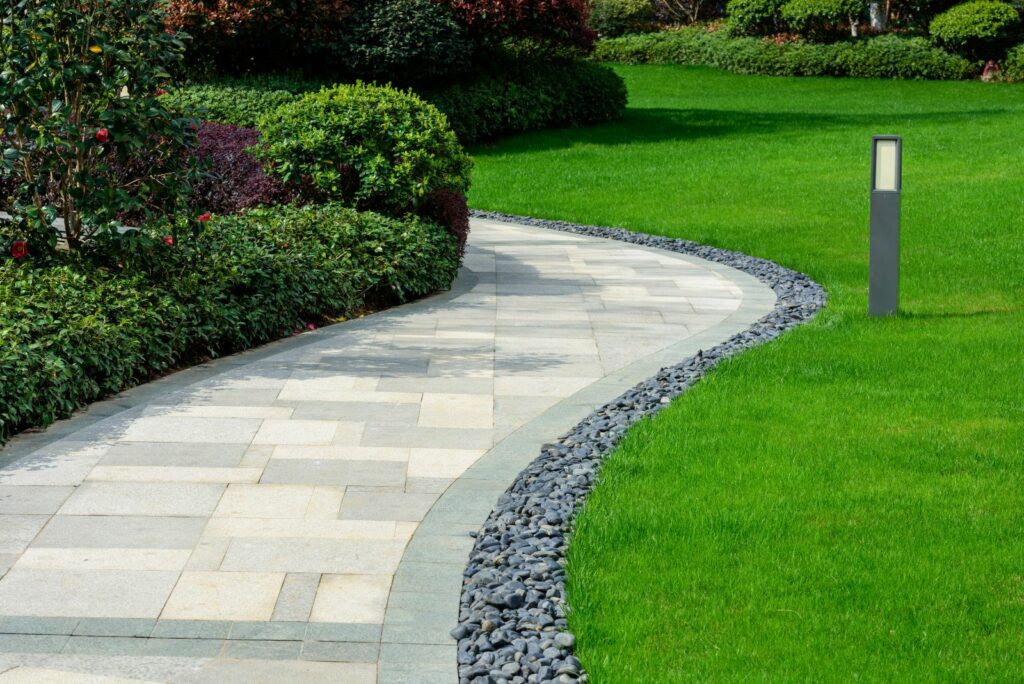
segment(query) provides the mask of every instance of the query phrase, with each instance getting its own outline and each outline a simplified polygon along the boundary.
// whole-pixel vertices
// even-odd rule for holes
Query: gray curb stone
[[[521,473],[502,496],[479,532],[464,573],[458,625],[450,633],[458,642],[457,659],[460,684],[519,684],[549,682],[564,684],[588,681],[588,676],[574,652],[575,638],[568,630],[564,564],[574,516],[594,484],[603,458],[610,453],[630,426],[644,417],[654,415],[724,359],[771,340],[814,317],[827,301],[827,292],[807,276],[764,259],[688,241],[609,228],[507,215],[493,212],[472,211],[474,217],[610,239],[690,255],[732,267],[753,276],[773,289],[779,299],[773,311],[730,339],[664,369],[590,414],[557,442],[544,445],[540,455]]]

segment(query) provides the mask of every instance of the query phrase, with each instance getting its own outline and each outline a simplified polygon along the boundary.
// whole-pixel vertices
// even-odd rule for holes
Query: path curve
[[[209,364],[127,392],[39,435],[22,435],[0,452],[0,622],[0,682],[88,681],[227,682],[457,682],[455,641],[448,633],[458,620],[463,573],[478,530],[507,488],[541,450],[599,407],[662,368],[733,337],[774,309],[777,295],[755,277],[690,255],[476,218],[465,268],[449,293]]]

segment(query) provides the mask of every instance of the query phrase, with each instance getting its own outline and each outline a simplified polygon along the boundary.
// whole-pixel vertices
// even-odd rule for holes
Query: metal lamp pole
[[[868,307],[869,316],[877,317],[894,315],[898,312],[899,292],[900,241],[900,207],[902,164],[902,141],[900,136],[884,135],[872,137],[872,156],[870,230],[869,300]]]

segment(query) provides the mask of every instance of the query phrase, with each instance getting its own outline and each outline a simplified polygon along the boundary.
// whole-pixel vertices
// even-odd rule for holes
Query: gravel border
[[[663,370],[592,413],[556,443],[543,445],[542,452],[516,479],[500,499],[478,534],[464,574],[458,626],[450,633],[458,642],[457,658],[460,684],[517,684],[548,682],[567,684],[589,680],[574,652],[575,637],[567,631],[564,558],[575,513],[594,485],[601,462],[634,422],[658,412],[723,359],[778,337],[784,331],[809,321],[826,304],[827,292],[807,276],[764,259],[688,241],[609,228],[515,216],[493,212],[472,211],[473,217],[611,239],[680,253],[727,265],[753,276],[772,288],[778,297],[775,309],[746,330],[718,345]]]

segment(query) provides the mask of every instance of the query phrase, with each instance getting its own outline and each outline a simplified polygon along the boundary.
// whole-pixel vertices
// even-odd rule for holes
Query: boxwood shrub
[[[1007,3],[996,0],[973,0],[955,6],[935,17],[929,27],[929,32],[937,44],[974,59],[999,58],[1019,34],[1020,18],[1017,9]]]
[[[462,144],[472,144],[511,134],[542,128],[580,126],[604,122],[622,117],[626,104],[626,90],[622,79],[608,68],[588,62],[566,62],[543,63],[521,59],[509,59],[490,64],[476,76],[465,78],[443,87],[421,91],[420,96],[443,112]],[[293,76],[278,76],[226,80],[184,86],[165,96],[178,107],[192,109],[208,120],[245,127],[256,127],[261,116],[297,99],[299,95],[320,89],[324,84]]]
[[[851,76],[858,77],[951,80],[969,78],[977,72],[976,66],[964,58],[934,47],[925,39],[891,35],[828,44],[810,43],[801,41],[780,44],[759,38],[734,37],[720,31],[713,32],[698,28],[688,28],[676,31],[651,34],[637,34],[599,41],[594,54],[595,58],[607,62],[709,65],[737,73],[788,76]]]
[[[195,361],[245,349],[335,317],[349,317],[366,308],[399,302],[449,287],[458,269],[456,239],[444,228],[421,218],[397,219],[331,205],[258,209],[235,216],[214,218],[196,235],[169,246],[157,235],[131,234],[90,243],[86,254],[49,267],[33,263],[32,258],[0,261],[0,444],[19,429],[49,423],[94,400]]]

